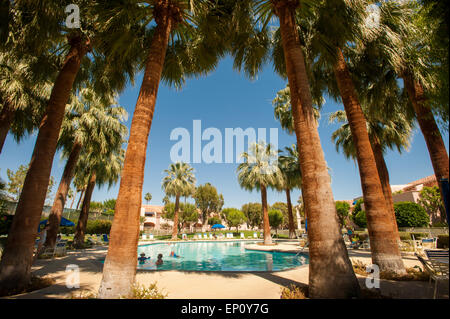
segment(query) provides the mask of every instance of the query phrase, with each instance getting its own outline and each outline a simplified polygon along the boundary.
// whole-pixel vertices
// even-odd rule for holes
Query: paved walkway
[[[308,266],[306,265],[291,270],[276,272],[245,273],[239,272],[198,272],[176,271],[137,271],[136,281],[140,284],[148,285],[156,281],[159,289],[168,294],[167,298],[186,299],[279,299],[282,288],[293,284],[304,285],[308,283]],[[51,260],[38,260],[32,267],[33,273],[40,276],[49,275],[55,279],[55,284],[45,289],[13,297],[16,298],[69,298],[72,294],[76,295],[85,294],[90,291],[95,294],[98,290],[102,276],[102,264],[98,261],[106,256],[107,247],[100,246],[80,251],[69,251],[66,257],[55,258]],[[433,292],[433,285],[429,286],[428,282],[396,282],[382,280],[380,289],[383,294],[396,298],[432,298]],[[65,269],[69,265],[77,265],[80,270],[80,289],[70,289],[65,286],[68,274]],[[371,261],[370,252],[365,250],[349,250],[349,258],[360,260],[368,265]],[[272,247],[281,251],[298,251],[299,244],[284,242]],[[414,256],[409,255],[404,257],[406,267],[412,267],[420,264]],[[449,298],[448,285],[444,283],[439,286],[439,298]],[[365,278],[358,276],[361,286],[364,286]],[[247,248],[256,248],[251,246]]]

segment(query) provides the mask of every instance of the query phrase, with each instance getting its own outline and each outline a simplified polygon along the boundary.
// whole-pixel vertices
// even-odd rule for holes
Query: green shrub
[[[366,228],[367,226],[367,222],[366,215],[365,211],[361,210],[354,216],[354,220],[355,224],[362,228]]]
[[[449,248],[449,235],[447,234],[441,234],[443,235],[438,235],[437,246],[437,248]]]
[[[428,226],[429,222],[429,217],[427,213],[424,208],[417,204],[412,202],[399,202],[394,204],[394,208],[398,227],[423,227]]]
[[[97,220],[89,221],[89,219],[87,225],[86,230],[86,234],[109,234],[112,224],[112,222],[108,220]]]
[[[446,227],[448,227],[448,224],[444,222],[437,222],[433,223],[431,227],[441,228]]]

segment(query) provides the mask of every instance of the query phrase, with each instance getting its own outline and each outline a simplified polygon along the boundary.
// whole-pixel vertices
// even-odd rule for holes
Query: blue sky
[[[179,127],[185,128],[192,133],[193,120],[202,120],[202,130],[211,127],[218,128],[225,137],[225,128],[267,128],[279,128],[279,149],[295,143],[295,138],[282,131],[279,124],[274,118],[271,102],[277,91],[285,87],[286,82],[274,73],[270,65],[266,66],[257,79],[252,81],[232,68],[232,60],[226,57],[219,65],[217,70],[208,76],[197,79],[189,79],[183,89],[179,91],[168,87],[161,83],[148,145],[143,194],[150,192],[153,197],[151,203],[158,205],[164,196],[161,186],[164,171],[170,164],[170,150],[176,141],[170,141],[170,134],[173,129]],[[356,163],[345,159],[343,155],[337,153],[331,139],[332,132],[338,128],[338,124],[328,124],[328,114],[344,107],[328,99],[322,110],[322,116],[319,126],[319,133],[326,160],[331,170],[333,195],[336,200],[352,199],[361,195],[360,180]],[[386,159],[392,185],[403,184],[434,174],[422,133],[415,129],[410,149],[401,155],[392,151],[387,154]],[[212,183],[225,198],[225,207],[239,207],[246,202],[260,202],[260,195],[257,191],[249,192],[241,189],[237,183],[236,170],[237,164],[204,164],[193,164],[198,184]],[[7,137],[0,159],[0,177],[7,182],[6,168],[15,170],[22,164],[27,164],[31,158],[36,135],[24,140],[21,144],[17,145],[11,136]],[[120,96],[120,103],[129,113],[129,118],[126,124],[130,127],[132,115],[138,94],[141,77],[137,77],[134,87],[130,85]],[[94,190],[93,200],[98,201],[117,197],[119,184],[108,190],[106,187]],[[58,151],[55,157],[52,173],[58,183],[64,167]],[[268,195],[269,203],[285,200],[285,194],[271,191]],[[448,151],[448,135],[445,131],[443,137]],[[301,193],[297,190],[293,192],[292,198],[297,199]]]

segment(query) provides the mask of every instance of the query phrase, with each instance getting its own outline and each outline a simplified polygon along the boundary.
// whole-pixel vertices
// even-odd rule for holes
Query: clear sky
[[[177,127],[186,128],[192,134],[193,120],[201,120],[203,129],[213,127],[219,129],[225,137],[225,128],[267,128],[279,128],[279,149],[295,143],[295,136],[291,136],[282,131],[279,123],[275,120],[271,103],[277,92],[285,87],[286,82],[273,72],[272,66],[268,65],[254,82],[232,69],[232,59],[226,58],[219,65],[216,71],[206,77],[195,79],[189,79],[183,89],[179,91],[168,87],[162,83],[159,90],[155,113],[149,139],[145,169],[145,176],[143,193],[150,192],[153,197],[151,204],[160,205],[164,194],[161,188],[161,181],[164,175],[163,170],[168,168],[170,161],[170,150],[176,142],[170,140],[170,132]],[[322,115],[319,126],[319,133],[326,160],[331,170],[333,195],[336,200],[352,199],[361,195],[360,180],[356,163],[345,159],[343,155],[337,153],[331,139],[332,132],[338,128],[338,124],[328,124],[328,114],[344,107],[328,98],[322,110]],[[424,139],[420,131],[415,129],[410,149],[401,155],[392,151],[387,154],[386,159],[392,185],[403,184],[434,174]],[[257,191],[249,192],[241,189],[237,183],[236,170],[237,164],[203,164],[193,164],[198,184],[211,183],[224,195],[225,207],[239,207],[246,202],[260,202],[260,195]],[[27,164],[31,158],[36,135],[24,140],[21,144],[17,145],[11,136],[7,137],[0,159],[0,176],[7,182],[6,168],[15,170],[22,164]],[[126,124],[130,128],[132,115],[139,91],[141,77],[137,77],[134,87],[130,85],[120,96],[120,103],[129,113],[129,118]],[[117,198],[119,183],[110,189],[106,187],[94,191],[93,200],[100,201],[111,198]],[[59,151],[55,157],[52,173],[58,184],[62,173],[65,161],[61,161]],[[285,201],[285,194],[269,191],[268,202]],[[293,200],[299,197],[301,191],[295,190],[292,195]],[[443,137],[448,151],[448,134],[444,132]]]

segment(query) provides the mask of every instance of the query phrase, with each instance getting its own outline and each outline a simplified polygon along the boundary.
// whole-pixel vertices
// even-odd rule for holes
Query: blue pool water
[[[297,255],[293,253],[271,252],[266,252],[247,250],[243,246],[254,242],[233,241],[235,242],[204,242],[162,243],[138,246],[138,255],[145,253],[147,257],[152,257],[142,265],[138,263],[138,269],[157,270],[174,270],[197,271],[279,271],[294,268],[308,263],[308,259],[307,255]],[[159,266],[154,265],[160,252],[163,256],[163,264]],[[170,257],[172,251],[181,258]]]

